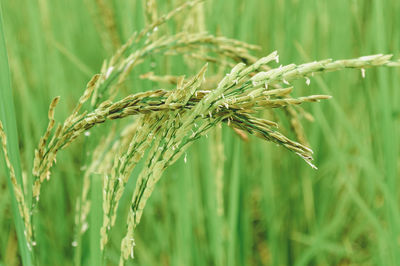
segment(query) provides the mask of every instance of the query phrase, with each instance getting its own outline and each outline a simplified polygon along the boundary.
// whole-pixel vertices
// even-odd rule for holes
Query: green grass
[[[3,124],[5,133],[9,136],[7,141],[10,160],[14,166],[18,184],[22,184],[22,176],[18,143],[18,136],[17,127],[12,90],[10,79],[10,73],[8,63],[8,58],[3,28],[2,9],[0,4],[0,56],[2,59],[0,63],[0,119]],[[22,261],[24,265],[32,265],[32,255],[26,244],[26,240],[24,234],[24,224],[19,212],[15,198],[10,176],[7,170],[7,182],[10,195],[9,199],[11,203],[12,212],[15,223],[15,230],[18,237],[18,245]],[[3,159],[2,164],[3,169],[6,169],[6,165]],[[8,236],[5,232],[4,236]]]
[[[294,92],[297,96],[323,93],[333,95],[332,100],[318,104],[311,104],[304,107],[315,116],[315,123],[305,122],[305,128],[319,170],[315,171],[300,159],[281,148],[250,136],[250,142],[243,142],[225,126],[223,132],[225,161],[224,176],[224,217],[216,216],[215,174],[210,154],[214,151],[210,142],[212,137],[202,139],[188,150],[186,164],[182,159],[167,170],[150,199],[136,233],[135,260],[129,261],[129,265],[396,265],[400,259],[400,215],[398,186],[400,173],[399,139],[400,131],[399,69],[368,69],[364,80],[358,70],[350,70],[314,77],[309,87],[299,83]],[[104,59],[113,53],[104,47],[89,10],[95,7],[95,1],[70,0],[66,1],[29,1],[15,0],[2,2],[6,47],[0,39],[0,114],[9,138],[9,149],[18,177],[23,173],[31,175],[34,150],[47,125],[47,110],[52,98],[60,94],[61,100],[56,112],[56,121],[63,121],[71,112],[91,74],[98,72]],[[348,0],[274,1],[213,0],[206,3],[206,27],[212,34],[219,34],[260,45],[263,49],[255,55],[262,56],[278,49],[282,65],[328,58],[348,58],[377,53],[391,53],[400,58],[400,2],[395,0],[377,1]],[[79,170],[87,158],[82,149],[85,138],[81,138],[58,156],[50,182],[44,183],[35,223],[38,244],[34,258],[41,265],[98,265],[99,254],[97,230],[101,225],[102,214],[92,210],[89,219],[89,230],[83,235],[78,258],[72,244],[74,233],[74,213],[77,199],[81,193],[83,171]],[[0,173],[0,265],[29,265],[30,255],[24,247],[16,249],[17,235],[21,238],[22,225],[12,196],[5,186],[8,178],[2,166]],[[137,79],[138,74],[150,71],[163,74],[190,74],[179,56],[162,59],[155,56],[136,69],[127,83],[125,94],[158,88],[159,84]],[[118,31],[123,41],[144,25],[140,0],[130,1],[109,1],[116,17]],[[125,226],[115,226],[106,256],[110,266],[118,263],[120,242],[125,233]],[[124,225],[131,195],[123,196],[116,225]],[[95,182],[91,196],[96,206],[101,207],[100,184]],[[159,1],[159,12],[164,13],[181,1]],[[92,130],[90,147],[99,141],[102,128]],[[169,31],[175,31],[179,23],[168,23]],[[128,190],[132,192],[135,181],[128,182]],[[10,72],[7,63],[5,48],[7,48]],[[10,262],[18,254],[18,260]],[[12,83],[8,81],[9,71]]]

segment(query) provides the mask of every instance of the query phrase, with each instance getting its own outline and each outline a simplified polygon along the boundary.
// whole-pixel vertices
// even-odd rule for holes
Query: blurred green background
[[[212,139],[202,139],[188,151],[186,164],[181,159],[165,173],[152,196],[136,233],[135,259],[128,262],[132,265],[400,265],[400,215],[398,186],[400,173],[399,139],[400,131],[400,71],[396,69],[368,69],[364,80],[356,69],[312,78],[310,87],[300,83],[294,91],[294,95],[330,94],[334,99],[305,107],[315,118],[315,123],[305,122],[306,134],[315,154],[316,171],[286,150],[254,138],[245,143],[227,128],[223,127],[224,158],[224,215],[217,215],[215,169],[211,155],[216,151]],[[14,1],[1,1],[17,119],[23,170],[30,177],[34,150],[47,125],[47,109],[52,98],[60,94],[61,101],[56,111],[56,119],[62,122],[71,111],[91,76],[99,71],[103,60],[111,56],[114,50],[110,36],[104,36],[104,22],[97,8],[99,2],[104,2],[116,17],[116,33],[123,42],[135,31],[144,28],[142,1],[50,0]],[[278,49],[282,64],[299,63],[328,58],[340,59],[378,53],[393,53],[397,59],[400,55],[400,0],[209,0],[204,4],[206,31],[260,45],[263,49],[255,54],[260,57]],[[85,162],[85,153],[81,150],[82,138],[60,154],[50,182],[43,184],[37,224],[38,236],[37,259],[40,265],[96,265],[97,231],[90,227],[79,250],[71,245],[74,232],[74,215],[76,200],[81,193],[82,179],[81,167]],[[10,195],[6,185],[5,170],[0,170],[0,265],[19,265],[17,242],[11,211]],[[180,59],[154,57],[133,71],[124,94],[157,88],[158,84],[138,79],[138,75],[149,71],[164,74],[180,74],[189,72]],[[125,230],[125,214],[130,196],[126,196],[106,255],[109,266],[117,264],[121,237]],[[159,13],[166,13],[182,0],[157,1]],[[105,130],[100,125],[91,136],[95,143]],[[171,32],[182,25],[176,20],[167,24]],[[132,194],[135,172],[129,185]],[[91,218],[96,219],[96,213],[91,213]],[[102,198],[92,192],[94,198]]]

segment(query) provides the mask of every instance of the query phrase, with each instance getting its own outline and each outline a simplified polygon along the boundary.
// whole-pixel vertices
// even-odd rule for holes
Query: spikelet
[[[55,108],[59,101],[59,97],[55,97],[52,101],[50,105],[48,113],[48,117],[49,121],[48,126],[44,135],[40,140],[39,143],[39,148],[35,151],[36,157],[35,155],[34,166],[34,175],[37,175],[39,170],[40,159],[44,154],[44,150],[48,139],[54,126],[55,121],[54,118],[54,112]]]
[[[103,220],[103,225],[101,229],[101,249],[103,250],[108,241],[108,231],[114,226],[116,218],[116,214],[120,199],[123,193],[129,177],[133,169],[144,155],[146,150],[152,142],[153,134],[157,130],[159,123],[154,115],[145,115],[139,119],[136,123],[138,126],[133,129],[133,134],[127,150],[122,152],[118,153],[114,160],[113,166],[111,170],[111,175],[106,177],[104,181],[103,192],[103,211],[104,215]]]
[[[22,185],[18,183],[15,172],[14,168],[9,158],[7,146],[7,139],[6,135],[4,131],[2,122],[0,120],[0,136],[2,148],[7,168],[8,168],[11,181],[20,216],[21,216],[24,222],[24,234],[26,238],[27,243],[29,250],[36,244],[33,240],[33,230],[31,222],[31,218],[29,209],[25,200],[22,188]],[[51,115],[49,111],[49,118]]]
[[[33,189],[34,207],[39,198],[41,185],[46,179],[49,180],[50,176],[50,169],[56,160],[56,154],[59,149],[65,147],[79,135],[85,131],[85,127],[79,127],[77,121],[82,120],[84,116],[77,114],[83,105],[90,97],[96,85],[100,75],[94,75],[87,85],[83,95],[80,98],[71,115],[67,118],[62,126],[58,126],[48,146],[46,145],[49,137],[54,126],[54,111],[60,97],[55,98],[50,105],[48,114],[49,122],[47,129],[44,135],[41,139],[37,150],[35,150],[35,156],[33,170],[34,180]],[[77,131],[73,132],[70,132],[72,126]],[[90,120],[90,117],[85,119]]]

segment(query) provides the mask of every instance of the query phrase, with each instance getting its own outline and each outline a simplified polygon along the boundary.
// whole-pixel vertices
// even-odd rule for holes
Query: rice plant
[[[157,184],[165,172],[181,158],[185,164],[190,147],[201,139],[211,135],[215,173],[217,217],[224,217],[224,155],[225,151],[222,135],[222,128],[232,130],[238,141],[247,142],[252,136],[277,145],[273,150],[283,148],[314,169],[319,165],[313,162],[313,151],[309,145],[300,117],[313,120],[312,115],[303,109],[303,105],[330,99],[328,94],[295,96],[296,88],[309,86],[320,74],[347,69],[357,69],[363,79],[367,69],[374,67],[400,67],[400,61],[392,60],[392,55],[378,54],[343,60],[328,59],[302,64],[281,64],[277,50],[259,58],[254,55],[261,47],[237,40],[205,33],[203,1],[191,1],[183,3],[164,15],[160,15],[156,1],[143,1],[143,15],[146,26],[140,31],[134,32],[123,45],[116,29],[117,22],[114,14],[105,1],[95,1],[98,11],[104,19],[101,23],[102,40],[113,55],[104,61],[100,70],[89,79],[74,107],[61,123],[55,117],[61,97],[55,96],[48,108],[48,124],[34,151],[32,175],[28,173],[23,183],[18,151],[14,109],[9,81],[7,61],[3,61],[1,68],[2,74],[0,137],[6,165],[21,258],[24,265],[41,264],[38,254],[38,247],[42,244],[36,222],[41,211],[41,197],[52,178],[52,170],[61,152],[79,141],[85,150],[85,161],[81,163],[82,181],[75,203],[74,226],[71,246],[74,250],[75,264],[82,264],[82,249],[86,243],[85,233],[91,226],[98,229],[93,241],[99,245],[93,260],[106,265],[117,263],[108,254],[116,249],[115,242],[119,243],[119,265],[124,265],[135,259],[135,250],[147,248],[137,243],[136,236],[139,224],[146,215],[146,206],[152,195],[157,193]],[[157,58],[178,57],[194,73],[188,77],[182,73],[138,73],[139,66]],[[168,29],[168,24],[178,20],[182,13],[189,17],[180,30],[173,34]],[[134,76],[154,82],[158,88],[139,88],[131,81]],[[96,183],[102,185],[102,199],[94,201],[90,194],[95,192]],[[101,213],[96,224],[88,218],[94,212]],[[4,38],[1,43],[2,57],[7,58]],[[112,232],[116,226],[125,232],[117,237]],[[133,191],[128,185],[129,181],[134,183]],[[90,139],[92,134],[96,134],[97,138]],[[228,257],[224,263],[230,265]],[[167,84],[171,89],[162,87]]]

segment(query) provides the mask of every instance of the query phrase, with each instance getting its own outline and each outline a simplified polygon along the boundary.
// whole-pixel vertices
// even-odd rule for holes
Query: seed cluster
[[[33,240],[33,232],[30,212],[27,204],[25,198],[21,184],[18,183],[17,180],[14,168],[9,158],[7,146],[7,138],[3,126],[2,122],[0,120],[0,136],[1,144],[6,164],[9,171],[10,178],[13,188],[14,193],[18,207],[19,212],[24,222],[24,226],[25,228],[24,232],[27,243],[28,248],[30,249],[36,244]]]
[[[297,79],[306,79],[315,74],[347,68],[358,68],[363,69],[373,66],[392,64],[388,55],[376,55],[357,59],[333,61],[327,60],[300,65],[290,65],[273,68],[267,71],[259,71],[266,68],[268,64],[277,60],[278,54],[274,52],[250,65],[239,63],[211,90],[203,90],[207,65],[193,78],[185,81],[183,77],[176,79],[177,87],[173,91],[161,90],[149,91],[130,95],[116,102],[109,100],[102,102],[92,112],[77,114],[84,102],[88,100],[99,78],[97,75],[88,85],[86,91],[73,113],[55,133],[46,151],[44,147],[54,123],[53,111],[58,99],[52,102],[49,113],[49,127],[40,143],[37,160],[35,167],[38,178],[35,184],[39,185],[48,175],[57,150],[64,148],[79,136],[96,125],[112,120],[120,119],[130,116],[138,116],[128,149],[115,158],[109,173],[105,174],[103,212],[104,210],[103,226],[101,230],[101,246],[104,250],[108,240],[108,232],[115,224],[116,212],[127,182],[134,168],[148,151],[144,167],[138,177],[127,222],[127,233],[121,243],[122,261],[132,255],[134,244],[134,230],[139,223],[147,201],[165,169],[179,158],[195,140],[204,135],[221,123],[255,136],[273,142],[286,148],[304,159],[310,166],[315,167],[312,163],[312,150],[299,142],[290,139],[278,131],[278,123],[257,117],[260,110],[268,110],[276,108],[287,108],[308,102],[316,102],[331,97],[326,95],[316,95],[294,98],[289,95],[293,89],[288,83]],[[289,113],[294,109],[287,109]],[[39,193],[33,193],[37,197]]]

